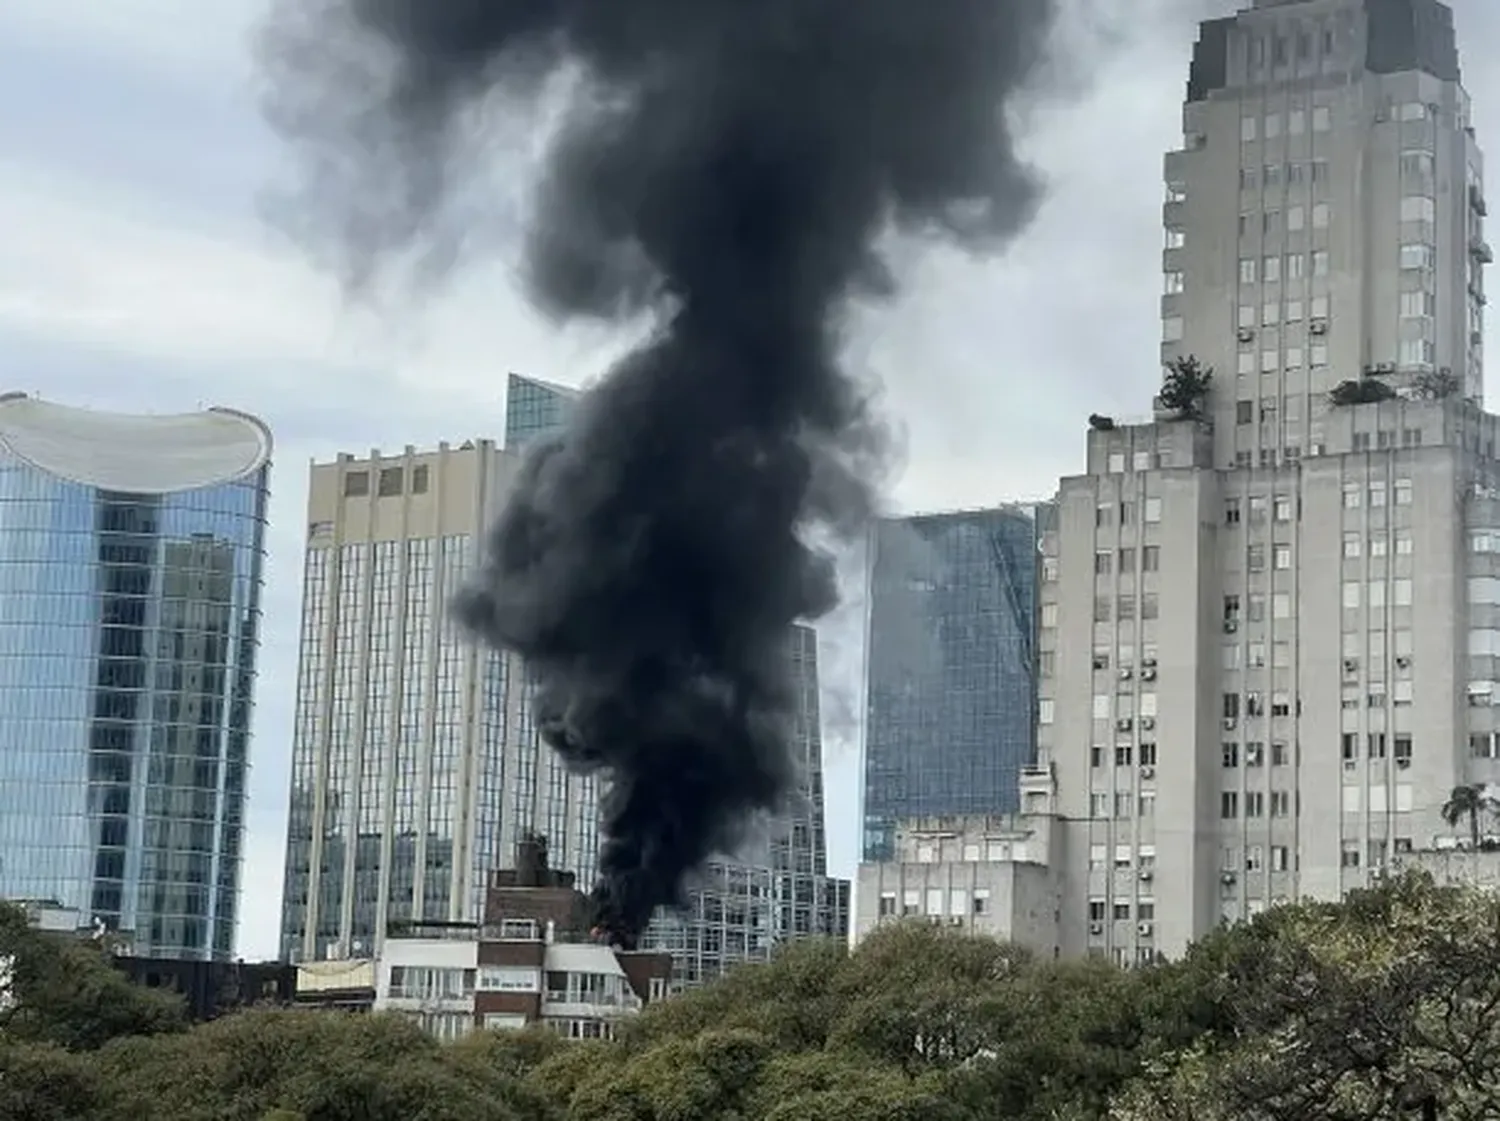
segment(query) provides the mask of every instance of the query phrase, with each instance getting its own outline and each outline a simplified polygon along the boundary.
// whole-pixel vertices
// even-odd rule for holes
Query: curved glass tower
[[[259,612],[271,437],[262,421],[224,408],[182,416],[124,416],[67,408],[14,394],[0,396],[0,897],[51,900],[131,936],[138,955],[227,959],[232,955],[239,886],[248,742]]]

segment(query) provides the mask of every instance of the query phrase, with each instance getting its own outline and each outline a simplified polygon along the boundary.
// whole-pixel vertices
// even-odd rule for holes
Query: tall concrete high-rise
[[[260,609],[271,435],[260,420],[225,408],[178,416],[129,416],[74,409],[11,393],[0,397],[0,897],[52,902],[83,920],[130,933],[133,951],[143,956],[231,960],[239,902],[250,725]]]
[[[1038,750],[1053,773],[1065,837],[1060,948],[1134,961],[1177,952],[1208,929],[1286,899],[1337,898],[1407,851],[1458,843],[1439,813],[1454,786],[1500,778],[1500,472],[1496,419],[1481,409],[1486,204],[1482,170],[1448,8],[1434,0],[1260,0],[1233,16],[1203,23],[1188,78],[1181,147],[1165,156],[1163,364],[1192,356],[1214,371],[1206,396],[1164,394],[1150,423],[1093,418],[1085,475],[1062,480],[1057,529],[1044,537]]]
[[[1050,507],[1006,506],[879,520],[872,532],[863,805],[863,860],[884,861],[894,856],[896,824],[907,818],[1010,813],[1018,810],[1020,769],[1034,762],[1036,600],[1039,532],[1045,528]]]
[[[479,554],[483,534],[513,481],[520,459],[487,440],[392,456],[348,457],[312,466],[282,924],[282,955],[294,960],[372,954],[383,944],[389,924],[415,920],[476,921],[490,871],[530,827],[546,832],[557,863],[591,877],[597,845],[594,781],[568,773],[539,740],[518,658],[478,648],[461,632],[446,608]]]

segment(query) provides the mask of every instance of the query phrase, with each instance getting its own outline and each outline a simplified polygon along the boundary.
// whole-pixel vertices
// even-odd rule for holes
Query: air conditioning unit
[[[1091,922],[1089,929],[1090,935],[1099,936],[1104,933],[1104,924],[1101,922]]]
[[[1238,628],[1238,623],[1236,619],[1225,619],[1223,626],[1224,633],[1236,633]]]
[[[1353,658],[1345,658],[1343,661],[1343,668],[1345,675],[1356,675],[1359,667],[1358,660]]]
[[[1157,678],[1157,673],[1155,669],[1148,669],[1143,670],[1141,674],[1141,679],[1144,681],[1155,681]]]
[[[1398,656],[1395,661],[1397,668],[1406,669],[1411,667],[1411,658],[1408,656]]]
[[[1138,879],[1142,882],[1151,882],[1154,877],[1154,873],[1152,869],[1147,868],[1139,870],[1138,875]]]
[[[1253,328],[1247,327],[1240,327],[1237,331],[1236,336],[1239,342],[1246,343],[1250,342],[1254,339],[1255,335]]]
[[[1235,872],[1230,870],[1221,871],[1221,884],[1228,886],[1235,884],[1237,881],[1237,876]]]
[[[1140,726],[1143,730],[1153,730],[1156,725],[1155,718],[1150,716],[1141,717]]]
[[[1155,777],[1155,767],[1148,765],[1141,767],[1139,772],[1141,777],[1144,779],[1151,779]]]
[[[949,918],[949,925],[955,927],[962,927],[964,924],[964,920],[963,916],[956,915]]]
[[[1133,719],[1129,717],[1118,718],[1116,725],[1117,731],[1122,732],[1128,732],[1132,730],[1133,726]]]
[[[1395,362],[1387,361],[1376,364],[1376,372],[1384,374],[1389,373],[1394,373],[1398,367]]]
[[[1411,765],[1411,758],[1405,756],[1396,758],[1395,762],[1397,769],[1408,769]]]
[[[1316,335],[1323,335],[1327,333],[1328,329],[1328,325],[1327,320],[1320,318],[1311,320],[1309,327],[1310,333]]]
[[[1130,680],[1133,675],[1133,671],[1131,667],[1127,666],[1122,666],[1118,672],[1119,680]]]
[[[1093,668],[1096,670],[1104,670],[1108,668],[1109,664],[1109,660],[1107,655],[1095,655],[1093,659]]]
[[[1152,935],[1153,931],[1153,924],[1150,922],[1139,922],[1137,928],[1138,935],[1142,937],[1148,937]]]
[[[1225,730],[1233,730],[1237,725],[1237,719],[1231,716],[1229,717],[1225,717],[1223,721],[1223,726]]]
[[[1157,665],[1157,659],[1153,656],[1149,656],[1142,658],[1142,666],[1148,668],[1155,668]]]
[[[1326,454],[1326,444],[1318,442],[1311,445],[1309,454],[1313,456],[1321,456]]]

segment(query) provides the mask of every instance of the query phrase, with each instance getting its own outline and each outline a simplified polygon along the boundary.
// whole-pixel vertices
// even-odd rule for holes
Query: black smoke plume
[[[565,434],[534,449],[493,532],[479,579],[455,606],[462,621],[486,642],[522,653],[535,677],[542,735],[572,767],[604,778],[604,836],[595,897],[599,926],[632,945],[656,907],[677,899],[685,876],[717,852],[731,852],[749,820],[782,804],[797,777],[787,737],[795,701],[786,652],[790,623],[823,615],[837,601],[833,562],[808,531],[853,529],[867,513],[879,440],[864,395],[838,364],[843,318],[853,299],[892,294],[895,277],[879,249],[888,230],[944,236],[974,250],[999,247],[1031,217],[1038,183],[1014,150],[1005,109],[1039,65],[1054,13],[1051,0],[307,0],[282,6],[270,34],[270,120],[304,155],[303,234],[357,285],[402,258],[452,247],[476,217],[472,172],[506,113],[567,97],[529,220],[525,274],[534,303],[557,318],[652,316],[655,331],[584,400]]]

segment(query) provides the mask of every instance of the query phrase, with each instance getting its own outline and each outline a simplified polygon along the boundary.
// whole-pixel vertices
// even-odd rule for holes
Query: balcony
[[[1486,265],[1492,263],[1494,258],[1491,246],[1485,241],[1481,239],[1475,239],[1470,242],[1469,249],[1471,255],[1480,263]]]

